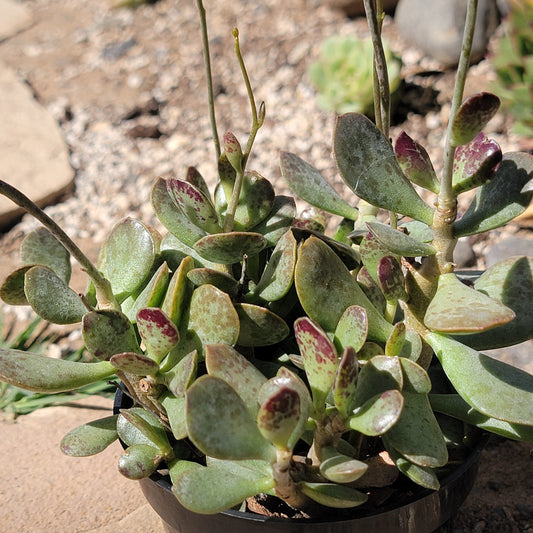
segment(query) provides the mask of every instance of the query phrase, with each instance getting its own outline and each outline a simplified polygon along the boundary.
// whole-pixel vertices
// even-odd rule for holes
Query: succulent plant
[[[373,106],[374,101],[373,64],[372,58],[373,50],[373,44],[370,38],[359,38],[348,35],[333,35],[321,43],[319,58],[309,66],[307,73],[309,78],[318,91],[317,102],[320,108],[327,111],[334,111],[338,113],[355,112],[371,115],[375,112]],[[390,87],[392,94],[399,89],[401,82],[401,59],[393,53],[387,45],[383,43],[390,81]]]
[[[262,493],[272,495],[311,515],[327,507],[352,508],[371,500],[374,488],[391,485],[401,473],[423,487],[435,489],[448,465],[448,450],[469,447],[474,426],[517,440],[533,441],[533,375],[477,351],[531,339],[532,258],[516,257],[493,266],[477,278],[455,269],[452,254],[457,238],[498,228],[523,212],[532,198],[533,156],[521,153],[505,154],[480,131],[498,109],[499,99],[486,92],[461,102],[475,17],[475,2],[469,2],[466,34],[447,136],[442,177],[438,179],[425,149],[403,132],[392,147],[388,132],[388,93],[376,11],[370,0],[365,0],[376,49],[378,127],[362,114],[350,113],[338,117],[334,135],[334,156],[348,195],[341,197],[313,166],[288,151],[281,154],[281,173],[295,193],[314,207],[298,217],[293,198],[276,195],[270,181],[246,167],[251,149],[266,112],[264,104],[256,105],[240,51],[238,33],[234,32],[236,49],[250,97],[253,118],[250,136],[244,150],[234,134],[226,133],[220,143],[212,120],[219,174],[213,195],[197,169],[189,168],[184,178],[156,179],[150,196],[155,213],[168,232],[162,235],[132,217],[118,222],[105,242],[96,268],[54,222],[10,185],[0,181],[0,191],[37,217],[45,226],[27,235],[21,246],[23,265],[2,283],[0,297],[10,305],[29,304],[39,316],[56,323],[80,323],[87,350],[100,361],[91,364],[57,360],[18,350],[0,349],[0,379],[30,390],[61,393],[116,374],[134,407],[73,430],[62,439],[61,450],[72,456],[94,455],[119,438],[125,447],[117,466],[126,477],[139,479],[167,469],[176,498],[186,507],[198,513],[217,513]],[[72,254],[91,277],[86,293],[80,296],[68,287]],[[476,195],[462,217],[457,219],[457,195],[475,189]],[[333,236],[324,235],[324,212],[341,217]],[[434,205],[423,200],[414,184],[437,196]],[[206,15],[199,0],[204,37]]]

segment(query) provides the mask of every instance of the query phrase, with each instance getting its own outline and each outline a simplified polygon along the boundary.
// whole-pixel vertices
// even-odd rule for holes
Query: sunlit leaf
[[[79,457],[94,455],[102,451],[118,438],[116,426],[118,415],[113,415],[108,417],[92,421],[86,424],[79,426],[68,433],[62,438],[60,446],[61,451],[68,456]]]

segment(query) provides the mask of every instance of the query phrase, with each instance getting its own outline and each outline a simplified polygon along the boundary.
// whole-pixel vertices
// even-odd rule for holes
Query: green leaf
[[[406,327],[404,322],[397,322],[394,326],[389,337],[386,342],[385,347],[385,356],[398,356],[401,354],[403,346],[405,342],[406,334]]]
[[[159,450],[152,446],[145,444],[138,444],[129,447],[123,452],[118,461],[118,469],[120,473],[129,479],[136,480],[142,479],[150,476],[156,469],[162,458]]]
[[[20,247],[20,255],[24,265],[41,265],[47,267],[55,273],[67,284],[69,283],[71,274],[70,254],[51,232],[44,227],[40,227],[27,234],[22,241]]]
[[[433,217],[433,211],[419,196],[411,184],[403,174],[389,141],[375,125],[363,115],[349,113],[338,117],[334,134],[334,152],[338,168],[343,179],[356,195],[373,205],[414,218],[431,225]]]
[[[332,390],[334,403],[341,416],[347,418],[352,409],[355,393],[359,363],[354,348],[349,346],[344,349],[336,372]]]
[[[140,407],[133,407],[129,409],[122,409],[117,420],[117,430],[121,440],[129,446],[140,444],[147,444],[156,448],[162,456],[171,457],[172,453],[172,449],[167,437],[166,432],[159,418],[152,412]]]
[[[159,363],[179,341],[179,333],[175,325],[165,313],[160,308],[146,308],[140,310],[137,315],[137,327],[140,335],[143,341],[149,356]]]
[[[424,467],[414,464],[410,461],[401,455],[398,451],[394,450],[390,447],[387,448],[391,457],[399,470],[414,482],[423,487],[433,490],[437,490],[441,487],[437,476],[432,468]]]
[[[224,381],[214,376],[205,375],[196,380],[186,393],[186,410],[188,435],[192,442],[205,454],[220,459],[240,460],[245,459],[260,459],[271,462],[275,460],[275,449],[261,434],[255,422],[243,401],[234,389]]]
[[[179,266],[175,271],[171,279],[161,307],[161,309],[170,319],[175,325],[179,325],[182,317],[187,306],[188,301],[192,292],[192,287],[188,281],[188,275],[194,266],[194,260],[189,255],[180,262]]]
[[[400,256],[411,257],[428,256],[433,255],[437,252],[434,247],[428,244],[419,241],[413,237],[402,232],[394,229],[387,225],[377,222],[367,222],[367,226],[376,239],[380,242],[385,249],[392,253]]]
[[[439,359],[446,374],[461,397],[478,411],[488,416],[512,423],[527,425],[533,425],[533,376],[517,368],[478,352],[450,338],[438,333],[430,332],[425,336],[426,342],[431,346]]]
[[[350,487],[341,485],[325,483],[319,483],[301,482],[300,485],[302,493],[322,505],[335,508],[352,508],[367,502],[367,495]]]
[[[178,397],[168,391],[167,390],[159,399],[166,412],[173,435],[177,440],[185,439],[187,437],[186,416],[185,406],[186,401],[184,396]]]
[[[294,154],[282,151],[280,154],[280,164],[282,176],[286,181],[293,192],[308,203],[326,211],[355,221],[359,215],[357,209],[349,205],[322,176],[318,170]]]
[[[116,369],[138,376],[142,376],[153,375],[157,373],[159,369],[159,365],[153,360],[141,354],[130,352],[123,352],[125,353],[115,354],[108,360]]]
[[[424,320],[425,326],[434,331],[459,334],[486,330],[511,321],[515,316],[514,312],[500,302],[489,297],[481,292],[469,287],[461,282],[453,272],[439,276],[437,291],[430,303],[425,315]]]
[[[63,453],[69,456],[76,457],[82,457],[94,455],[102,451],[118,438],[116,427],[118,415],[114,415],[84,424],[72,430],[63,437],[61,441],[60,448]]]
[[[296,215],[296,206],[293,198],[285,196],[276,196],[273,203],[272,208],[268,216],[260,223],[253,228],[254,232],[263,235],[269,246],[275,246],[284,233],[289,229]]]
[[[7,276],[0,287],[0,297],[7,305],[29,305],[24,288],[26,272],[36,265],[26,265],[28,266],[20,267]]]
[[[404,380],[403,391],[414,392],[421,394],[427,394],[430,392],[432,384],[428,374],[422,367],[415,362],[400,356],[400,361]]]
[[[190,270],[187,274],[188,279],[196,286],[207,284],[212,285],[224,292],[232,296],[236,296],[239,289],[239,284],[232,276],[218,270],[207,268],[196,268]]]
[[[522,193],[522,188],[533,176],[533,156],[528,153],[505,153],[493,179],[478,189],[475,197],[464,215],[454,223],[454,237],[460,237],[484,232],[502,226],[525,211],[530,202],[532,196],[531,192]]]
[[[80,322],[83,316],[87,310],[76,292],[69,288],[63,280],[49,268],[41,266],[34,266],[27,271],[25,275],[24,289],[26,294],[27,299],[33,309],[41,318],[57,324],[70,324]]]
[[[366,340],[368,331],[368,321],[366,311],[362,306],[354,305],[347,308],[339,319],[335,332],[334,339],[335,344],[339,352],[350,346],[356,353],[361,349]]]
[[[379,261],[377,267],[377,276],[378,284],[384,296],[387,301],[396,303],[399,300],[407,301],[408,298],[405,287],[405,279],[400,262],[393,255],[385,255]]]
[[[197,372],[198,356],[197,350],[194,350],[185,356],[167,372],[161,373],[157,376],[157,381],[160,383],[164,383],[171,392],[177,397],[182,397],[185,393],[186,389],[190,386],[196,377]]]
[[[240,323],[237,344],[243,346],[252,347],[267,346],[276,344],[286,338],[290,332],[289,328],[284,320],[271,311],[258,305],[244,303],[240,304],[235,304],[235,309],[238,315]]]
[[[322,454],[325,458],[320,462],[320,472],[326,479],[335,483],[350,483],[358,479],[367,471],[368,467],[366,463],[340,453],[334,448],[322,449]]]
[[[238,263],[242,260],[244,255],[251,257],[257,254],[267,246],[267,241],[261,234],[249,232],[236,232],[208,235],[197,241],[194,245],[194,249],[201,256],[213,262],[223,264],[229,264]]]
[[[108,361],[102,361],[95,363],[83,363],[53,358],[30,352],[0,348],[0,380],[30,391],[48,393],[55,393],[73,390],[106,378],[114,374],[115,369]]]
[[[401,393],[397,390],[389,390],[374,396],[353,411],[353,415],[348,418],[348,426],[352,429],[368,436],[376,436],[385,434],[397,423],[401,415],[404,405],[404,399]]]

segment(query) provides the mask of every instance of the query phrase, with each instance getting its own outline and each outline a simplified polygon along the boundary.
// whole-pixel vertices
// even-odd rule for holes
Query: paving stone
[[[31,11],[26,7],[20,3],[9,0],[0,0],[0,41],[12,36],[30,26],[33,19]]]

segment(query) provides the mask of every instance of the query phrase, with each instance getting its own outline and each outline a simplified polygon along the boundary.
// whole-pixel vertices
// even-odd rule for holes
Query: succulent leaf
[[[189,166],[186,171],[185,181],[189,183],[202,193],[206,198],[210,199],[210,193],[209,189],[205,180],[201,174],[195,166]]]
[[[205,268],[192,268],[187,274],[187,278],[196,286],[207,284],[213,285],[220,290],[232,296],[237,294],[239,286],[238,282],[230,275],[215,269]]]
[[[368,321],[366,311],[362,306],[354,305],[347,308],[341,316],[335,330],[334,341],[339,352],[350,346],[356,353],[361,349],[366,340],[368,331]]]
[[[387,303],[384,296],[379,287],[370,274],[366,266],[363,266],[357,273],[357,281],[364,293],[381,315],[385,314]],[[377,273],[377,265],[375,269],[375,278]],[[362,245],[360,247],[361,250]]]
[[[402,270],[401,264],[395,256],[388,255],[382,257],[379,261],[377,267],[377,276],[378,284],[384,296],[387,301],[396,303],[399,300],[407,301],[407,295],[405,287],[405,279]]]
[[[162,459],[160,451],[156,448],[147,444],[137,444],[127,448],[120,457],[118,463],[118,469],[120,473],[129,479],[136,480],[142,479],[150,476],[156,470],[157,466]]]
[[[113,367],[123,372],[126,372],[134,375],[141,376],[154,375],[159,370],[159,366],[153,359],[137,353],[129,352],[122,353],[113,355],[109,360]]]
[[[328,483],[319,483],[301,482],[300,486],[302,493],[320,504],[335,508],[352,508],[367,502],[367,495],[348,486]]]
[[[133,408],[121,410],[117,420],[117,430],[121,439],[126,445],[131,446],[138,444],[147,444],[156,448],[164,456],[170,457],[172,454],[172,448],[169,442],[165,430],[158,417],[152,412],[140,407],[133,407]]]
[[[186,355],[168,371],[160,374],[157,377],[158,382],[164,383],[171,392],[177,397],[182,397],[185,393],[186,389],[190,386],[196,377],[197,370],[198,356],[197,350],[194,350]]]
[[[320,462],[320,472],[326,479],[335,483],[350,483],[358,479],[367,471],[368,467],[366,463],[340,453],[333,449],[331,454],[327,454],[327,458]]]
[[[267,241],[260,233],[234,231],[230,233],[223,233],[208,235],[197,241],[194,245],[194,250],[201,256],[212,262],[223,264],[229,264],[238,263],[242,260],[244,255],[251,257],[257,254],[267,246]]]
[[[271,311],[263,307],[257,305],[245,303],[235,304],[235,309],[239,318],[239,334],[237,344],[248,347],[252,347],[267,346],[276,344],[286,338],[290,332],[289,328],[284,320]]]
[[[414,392],[421,394],[428,394],[431,389],[431,381],[427,372],[419,365],[415,362],[400,356],[400,361],[404,380],[403,391]]]
[[[269,246],[275,246],[282,236],[291,225],[296,214],[296,205],[293,197],[281,196],[275,196],[271,210],[267,217],[254,227],[252,231],[263,235]]]
[[[179,326],[182,317],[186,308],[188,299],[192,293],[192,287],[188,281],[189,273],[194,267],[194,260],[189,255],[181,260],[179,266],[174,272],[170,281],[162,304],[161,309],[170,319],[174,324]]]
[[[428,256],[433,255],[437,252],[434,247],[428,244],[419,241],[415,238],[400,231],[394,229],[387,225],[377,222],[366,222],[370,231],[386,250],[400,256],[411,257]]]
[[[102,451],[118,438],[116,427],[118,415],[113,415],[101,419],[95,420],[77,427],[69,432],[62,438],[60,446],[61,451],[66,455],[74,457],[82,457],[94,455]]]
[[[414,482],[423,487],[433,490],[437,490],[441,487],[437,476],[435,472],[432,468],[419,466],[413,463],[401,455],[398,451],[394,450],[389,446],[388,450],[397,467],[400,471]]]
[[[168,419],[174,438],[179,440],[187,438],[186,416],[185,406],[186,400],[184,396],[176,397],[172,392],[167,391],[158,399],[166,412]]]
[[[359,367],[355,349],[348,345],[342,353],[335,376],[332,390],[334,403],[339,413],[343,418],[347,418],[352,409],[355,393],[357,376]]]
[[[404,322],[397,322],[394,326],[389,337],[386,342],[385,347],[385,356],[398,356],[401,354],[403,346],[405,342],[406,334],[406,326]]]
[[[24,288],[26,272],[36,265],[27,265],[17,269],[7,276],[0,287],[0,298],[5,303],[9,305],[29,305]]]
[[[404,399],[401,393],[397,390],[389,390],[374,396],[355,409],[347,421],[350,428],[368,436],[375,436],[382,435],[389,431],[398,421],[401,415],[404,405]]]
[[[147,353],[158,363],[162,360],[165,355],[179,342],[179,333],[176,327],[172,321],[161,309],[152,307],[141,309],[137,314],[137,328],[146,348]]]

